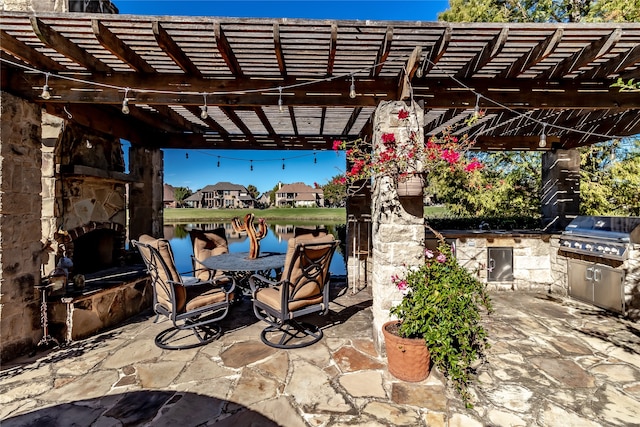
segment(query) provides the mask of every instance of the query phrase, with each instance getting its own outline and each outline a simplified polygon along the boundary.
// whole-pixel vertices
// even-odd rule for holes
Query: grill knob
[[[602,252],[604,250],[603,246],[598,246],[597,249],[598,252]]]
[[[593,250],[593,245],[588,243],[585,245],[585,249],[591,251]]]
[[[571,247],[571,242],[569,241],[565,241],[564,240],[563,245],[567,247]]]
[[[580,248],[581,246],[582,245],[578,242],[574,242],[574,244],[573,244],[575,248]]]

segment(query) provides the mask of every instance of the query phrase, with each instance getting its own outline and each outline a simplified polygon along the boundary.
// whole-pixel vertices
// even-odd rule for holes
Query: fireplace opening
[[[73,256],[73,271],[77,274],[85,274],[92,273],[110,268],[117,265],[119,252],[118,248],[116,232],[110,229],[96,229],[79,237],[74,241]]]

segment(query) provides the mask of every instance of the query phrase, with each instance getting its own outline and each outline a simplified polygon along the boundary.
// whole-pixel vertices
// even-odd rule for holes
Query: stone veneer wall
[[[477,275],[478,279],[487,284],[489,290],[519,290],[548,292],[551,288],[554,281],[551,269],[552,257],[549,241],[549,235],[531,237],[508,236],[500,237],[455,238],[456,250],[456,256],[461,265]],[[514,280],[509,282],[487,282],[487,271],[488,255],[487,249],[491,247],[500,247],[513,248],[513,268]]]
[[[0,145],[0,234],[1,238],[0,265],[0,357],[3,362],[32,350],[42,335],[40,320],[39,296],[33,286],[40,283],[41,251],[41,214],[42,208],[41,187],[41,168],[42,164],[41,143],[41,112],[38,106],[4,92],[0,92],[0,116],[1,122]]]
[[[372,204],[372,269],[371,280],[373,300],[373,337],[378,352],[382,353],[384,341],[381,330],[382,324],[390,319],[389,309],[400,302],[402,295],[391,282],[391,275],[400,273],[399,266],[419,264],[423,259],[425,238],[422,197],[405,198],[399,203],[395,185],[390,177],[375,177],[374,182]],[[374,117],[373,149],[382,145],[381,138],[382,133],[394,132],[398,141],[407,138],[405,125],[400,123],[397,117],[400,109],[414,109],[416,114],[411,116],[411,120],[418,121],[412,124],[414,129],[422,129],[424,120],[423,109],[416,104],[408,106],[403,102],[390,101],[379,104]],[[419,143],[423,143],[423,132],[418,132]]]
[[[640,320],[640,244],[633,244],[629,255],[629,259],[625,261],[624,268],[626,268],[625,288],[624,292],[627,317],[634,320]]]
[[[39,12],[69,12],[68,0],[4,0],[0,5],[3,11],[16,11]]]

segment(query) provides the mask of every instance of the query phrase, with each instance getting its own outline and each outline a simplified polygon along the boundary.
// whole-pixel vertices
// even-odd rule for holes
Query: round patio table
[[[286,254],[282,253],[268,252],[261,253],[256,259],[248,259],[248,252],[235,252],[212,256],[198,262],[210,270],[218,270],[229,274],[235,278],[240,287],[248,288],[248,279],[252,273],[261,273],[265,276],[270,270],[280,271],[284,266]]]

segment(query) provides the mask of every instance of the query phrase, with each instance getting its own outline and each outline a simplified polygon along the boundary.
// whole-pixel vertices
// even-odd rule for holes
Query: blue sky
[[[319,151],[315,153],[307,151],[195,150],[164,150],[164,181],[174,186],[183,186],[195,191],[207,185],[222,181],[227,181],[246,186],[253,185],[261,192],[269,191],[279,182],[287,183],[298,182],[324,185],[334,176],[343,172],[345,167],[344,155],[329,151]],[[391,20],[436,21],[438,13],[448,8],[448,1],[434,0],[425,1],[413,0],[361,0],[349,1],[333,0],[317,1],[295,0],[278,1],[208,0],[112,0],[122,14],[153,15],[288,18],[366,20]]]

